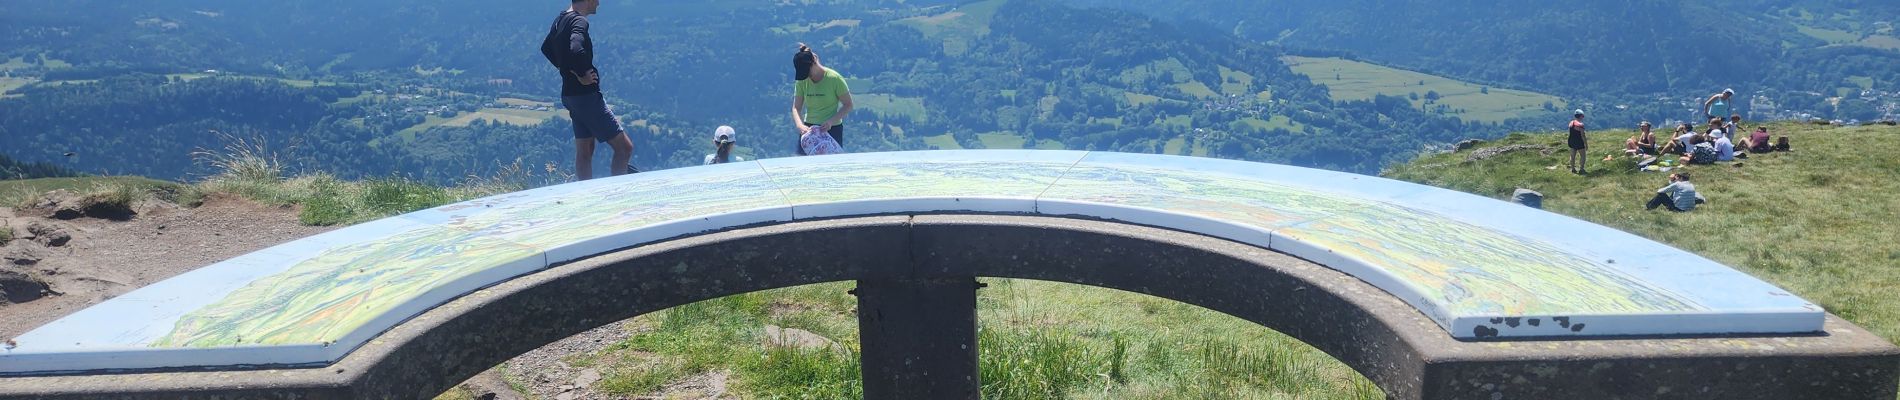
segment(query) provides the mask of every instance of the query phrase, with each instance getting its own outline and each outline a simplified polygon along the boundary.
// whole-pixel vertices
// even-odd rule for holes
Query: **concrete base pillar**
[[[956,278],[860,279],[855,293],[859,300],[858,316],[862,351],[861,356],[865,399],[963,400],[980,398],[980,377],[977,358],[976,283],[973,277]]]

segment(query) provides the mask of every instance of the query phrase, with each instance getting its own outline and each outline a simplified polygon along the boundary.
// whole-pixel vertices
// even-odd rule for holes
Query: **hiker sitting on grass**
[[[1717,161],[1734,161],[1737,155],[1736,148],[1727,136],[1720,136],[1715,138],[1712,142],[1717,154]]]
[[[1686,122],[1678,126],[1673,135],[1673,139],[1667,144],[1663,150],[1663,154],[1687,155],[1691,144],[1690,139],[1696,136],[1693,125]]]
[[[1701,164],[1713,164],[1717,159],[1717,151],[1714,145],[1705,136],[1698,135],[1688,138],[1690,144],[1688,154],[1680,157],[1679,161],[1682,165]]]
[[[1770,141],[1770,135],[1765,126],[1758,126],[1756,131],[1747,137],[1742,139],[1741,146],[1751,153],[1770,153],[1774,151],[1774,147]]]
[[[1658,190],[1656,194],[1646,205],[1646,210],[1654,210],[1660,206],[1666,206],[1671,212],[1688,212],[1694,209],[1698,204],[1706,202],[1696,191],[1695,187],[1690,181],[1690,174],[1686,172],[1679,172],[1668,176],[1670,184]]]
[[[1639,124],[1640,134],[1626,141],[1626,147],[1625,151],[1629,156],[1650,155],[1659,155],[1655,135],[1651,130],[1652,126],[1648,121],[1644,121]]]

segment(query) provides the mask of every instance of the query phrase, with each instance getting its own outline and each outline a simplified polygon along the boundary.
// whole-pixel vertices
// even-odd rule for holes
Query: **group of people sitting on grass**
[[[1675,129],[1667,141],[1659,140],[1653,132],[1651,123],[1645,121],[1639,124],[1639,134],[1626,140],[1625,153],[1634,157],[1645,157],[1645,166],[1655,161],[1646,159],[1658,157],[1672,157],[1681,165],[1705,164],[1748,158],[1748,154],[1758,154],[1789,150],[1788,138],[1784,136],[1776,143],[1765,126],[1757,126],[1754,132],[1744,137],[1740,136],[1741,119],[1739,115],[1733,115],[1726,121],[1720,118],[1710,118],[1708,131],[1698,131],[1692,123],[1684,122]]]
[[[1652,130],[1651,122],[1645,121],[1639,124],[1639,134],[1625,141],[1625,152],[1628,156],[1641,158],[1639,168],[1648,171],[1676,171],[1669,176],[1669,184],[1658,191],[1645,208],[1651,210],[1666,206],[1671,211],[1686,212],[1707,201],[1695,189],[1688,171],[1676,169],[1692,165],[1709,165],[1749,158],[1749,154],[1759,154],[1790,151],[1789,137],[1783,136],[1777,142],[1765,126],[1756,126],[1753,133],[1741,136],[1742,122],[1741,116],[1731,112],[1730,102],[1735,92],[1730,89],[1709,97],[1702,108],[1708,121],[1707,130],[1698,130],[1691,122],[1682,122],[1668,137],[1659,139]],[[1574,132],[1578,123],[1573,121],[1573,136],[1578,136]],[[1579,110],[1577,120],[1583,119]]]

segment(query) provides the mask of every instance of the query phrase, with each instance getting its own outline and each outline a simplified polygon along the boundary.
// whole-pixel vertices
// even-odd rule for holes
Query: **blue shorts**
[[[574,134],[576,139],[594,138],[599,142],[607,142],[624,133],[619,120],[608,108],[601,93],[587,95],[562,97],[562,104],[569,111],[574,127]]]

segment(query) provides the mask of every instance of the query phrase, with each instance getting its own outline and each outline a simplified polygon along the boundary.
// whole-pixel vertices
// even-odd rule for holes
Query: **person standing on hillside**
[[[584,180],[593,179],[592,158],[597,142],[610,144],[613,154],[611,166],[613,176],[635,172],[629,164],[633,150],[633,145],[621,125],[619,120],[607,106],[599,84],[600,75],[593,62],[596,53],[591,38],[588,17],[597,13],[601,0],[571,0],[570,6],[555,19],[542,45],[541,52],[562,76],[562,104],[569,112],[574,125],[577,179]]]
[[[800,138],[797,154],[807,155],[806,135],[814,133],[829,135],[836,147],[841,148],[845,142],[842,123],[846,117],[854,108],[848,85],[842,73],[823,66],[818,57],[809,47],[801,43],[793,59],[795,71],[795,89],[792,114],[795,129]]]
[[[1705,101],[1703,109],[1705,116],[1704,118],[1717,119],[1733,114],[1732,99],[1735,93],[1732,89],[1725,89],[1723,92],[1713,95]]]
[[[1585,154],[1588,146],[1586,136],[1586,128],[1583,122],[1585,115],[1581,109],[1574,111],[1574,117],[1568,126],[1568,145],[1571,150],[1569,163],[1571,172],[1581,175],[1585,174],[1587,159]]]

